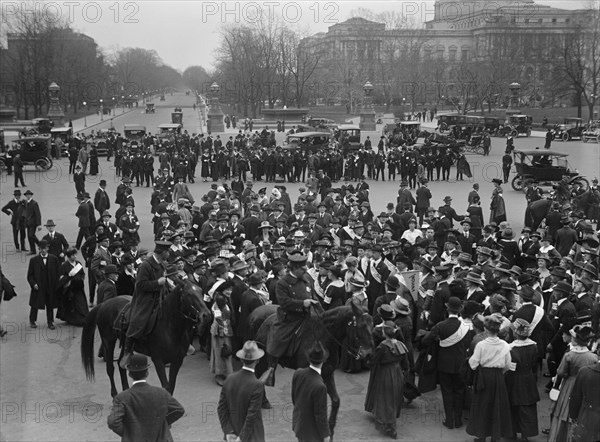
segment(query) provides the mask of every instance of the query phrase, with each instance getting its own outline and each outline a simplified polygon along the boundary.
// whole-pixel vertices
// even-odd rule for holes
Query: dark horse
[[[329,357],[322,367],[322,374],[332,405],[331,414],[329,418],[329,426],[332,440],[340,404],[340,400],[335,383],[334,372],[340,361],[340,349],[358,359],[367,357],[373,350],[374,345],[372,336],[373,322],[371,316],[352,303],[350,306],[341,306],[324,312],[321,317],[307,319],[303,325],[299,345],[294,345],[297,349],[291,357],[283,357],[279,359],[279,364],[284,367],[295,369],[310,366],[306,353],[315,341],[320,341],[329,352]],[[269,330],[276,318],[277,306],[267,305],[258,308],[252,312],[249,318],[250,326],[257,342],[266,349]],[[267,369],[267,361],[264,357],[256,368],[257,376],[261,376]]]
[[[526,227],[530,227],[533,231],[537,230],[542,222],[546,217],[550,211],[551,207],[553,201],[549,199],[540,199],[529,204],[526,209],[525,214],[524,224]]]
[[[135,350],[150,357],[163,387],[172,394],[175,387],[176,377],[192,341],[194,328],[197,326],[199,330],[203,330],[211,319],[211,312],[203,301],[201,289],[189,281],[179,282],[165,297],[159,308],[155,325],[151,333],[143,340],[136,344]],[[93,381],[95,377],[94,362],[94,337],[97,325],[104,348],[106,370],[110,380],[112,397],[117,395],[114,379],[113,355],[117,341],[123,339],[122,332],[115,328],[115,321],[124,307],[131,301],[131,296],[119,296],[101,303],[90,312],[83,327],[81,347],[81,356],[87,379]],[[128,389],[127,372],[119,367],[121,382],[123,390]],[[165,364],[170,364],[169,378],[167,380]],[[123,348],[118,358],[123,357]]]

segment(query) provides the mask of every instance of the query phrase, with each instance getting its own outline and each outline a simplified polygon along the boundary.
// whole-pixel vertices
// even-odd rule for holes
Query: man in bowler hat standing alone
[[[122,441],[173,441],[169,426],[182,417],[185,411],[181,404],[167,391],[160,387],[151,386],[147,382],[148,368],[152,365],[144,354],[134,354],[127,365],[129,377],[133,380],[132,387],[120,393],[113,399],[113,406],[107,419],[108,427],[114,432],[120,436]]]
[[[318,340],[310,349],[307,354],[310,366],[306,368],[299,368],[294,374],[292,380],[293,424],[293,429],[299,442],[317,442],[322,441],[330,435],[327,416],[327,388],[321,376],[322,365],[328,357],[328,352]]]

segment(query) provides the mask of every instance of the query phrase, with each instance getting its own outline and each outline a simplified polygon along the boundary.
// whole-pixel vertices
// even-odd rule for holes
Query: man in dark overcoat
[[[36,245],[39,241],[36,236],[36,231],[41,230],[41,212],[38,203],[32,198],[33,194],[32,190],[27,190],[24,195],[25,195],[26,199],[24,203],[24,209],[23,214],[24,222],[27,232],[27,236],[30,246],[30,251],[29,255],[36,255]]]
[[[261,381],[257,379],[254,373],[257,363],[264,355],[264,351],[260,349],[255,341],[247,341],[242,348],[236,354],[243,364],[242,369],[228,376],[222,388],[217,410],[220,423],[227,441],[231,440],[259,442],[264,442],[265,439],[261,408],[264,396],[264,386]]]
[[[141,338],[150,333],[154,324],[154,319],[156,319],[156,311],[161,300],[161,294],[166,284],[165,271],[165,264],[169,256],[169,249],[173,243],[165,241],[156,241],[154,253],[142,263],[138,271],[136,279],[135,290],[131,303],[131,307],[129,323],[126,334],[125,353],[120,362],[120,367],[125,368],[132,354],[134,346],[136,340]]]
[[[21,191],[18,189],[14,189],[14,196],[2,209],[3,212],[11,217],[11,224],[13,233],[13,237],[16,250],[27,251],[25,245],[25,240],[26,236],[25,225],[23,218],[24,204],[21,198]],[[19,239],[19,234],[20,236],[20,242]]]
[[[327,412],[327,388],[321,376],[322,366],[328,356],[327,350],[323,348],[321,341],[316,341],[307,354],[310,367],[297,369],[292,378],[292,389],[291,393],[293,405],[293,430],[299,442],[320,442],[330,435]]]
[[[113,400],[113,406],[107,420],[108,427],[114,432],[120,436],[122,441],[173,441],[170,431],[171,425],[184,415],[185,410],[179,402],[171,396],[169,392],[162,388],[149,385],[146,380],[148,373],[148,369],[151,365],[146,356],[140,354],[132,357],[127,369],[133,382],[130,388],[118,394]]]
[[[49,329],[54,329],[54,309],[58,307],[58,301],[56,293],[60,276],[60,262],[58,258],[53,255],[49,254],[49,246],[46,240],[39,241],[40,254],[30,259],[27,275],[27,279],[31,289],[29,304],[31,308],[29,319],[31,328],[36,328],[38,310],[46,310],[47,321]]]

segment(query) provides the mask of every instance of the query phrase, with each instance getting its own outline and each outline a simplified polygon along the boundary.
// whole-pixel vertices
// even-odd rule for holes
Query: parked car
[[[502,136],[506,136],[510,135],[516,138],[520,135],[523,134],[528,137],[531,135],[531,131],[533,120],[532,116],[519,114],[520,115],[511,115],[505,123],[500,129],[499,132]]]
[[[146,107],[145,112],[147,114],[151,113],[154,114],[155,112],[155,107],[154,103],[146,103]]]
[[[571,177],[571,182],[578,181],[584,190],[589,188],[589,183],[587,179],[581,176],[577,170],[570,166],[567,159],[569,154],[548,150],[530,150],[526,151],[513,151],[516,174],[511,183],[514,190],[521,191],[524,189],[526,180],[532,178],[542,183],[546,183],[560,181],[564,175]]]
[[[51,153],[51,137],[48,135],[42,135],[31,137],[23,137],[12,141],[16,148],[0,156],[0,170],[4,170],[8,164],[12,164],[12,159],[18,152],[21,156],[21,159],[24,165],[34,165],[37,170],[47,170],[51,168],[53,164]]]
[[[293,134],[288,136],[288,143],[282,148],[285,150],[295,150],[297,149],[305,151],[308,153],[315,153],[324,149],[329,149],[331,140],[331,136],[330,133],[322,132],[302,132],[304,133]]]
[[[336,141],[340,142],[340,140],[343,140],[342,146],[344,149],[344,153],[350,151],[359,150],[363,145],[361,142],[361,130],[358,125],[350,124],[341,124],[334,131],[334,137]]]
[[[570,117],[564,119],[564,124],[556,125],[554,129],[554,135],[555,139],[565,141],[570,141],[574,138],[578,138],[582,139],[583,132],[585,129],[582,118],[576,118]]]
[[[595,141],[600,143],[600,120],[592,122],[588,124],[582,134],[582,142]]]

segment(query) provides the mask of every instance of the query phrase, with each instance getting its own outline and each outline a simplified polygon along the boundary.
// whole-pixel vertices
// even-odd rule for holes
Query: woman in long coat
[[[549,442],[559,442],[567,440],[567,436],[569,431],[569,402],[574,383],[579,370],[583,367],[598,363],[598,356],[587,348],[587,345],[592,336],[592,332],[591,328],[586,326],[577,325],[570,331],[571,339],[570,350],[564,354],[557,372],[557,376],[563,379],[560,388],[560,393],[558,398],[551,413],[551,426],[549,432]]]
[[[473,354],[469,359],[470,368],[475,370],[473,382],[473,396],[468,424],[466,429],[467,433],[483,441],[487,436],[497,440],[501,437],[510,439],[513,435],[509,398],[503,374],[511,367],[511,358],[509,344],[497,337],[502,321],[495,315],[485,316],[484,325],[488,336],[476,345]]]
[[[97,175],[99,170],[99,167],[98,152],[95,146],[92,146],[89,153],[90,170],[89,174],[93,176]]]
[[[536,342],[530,339],[530,323],[518,317],[511,325],[513,331],[516,338],[510,345],[510,352],[513,365],[511,370],[506,373],[505,378],[509,396],[514,434],[521,433],[523,441],[538,434],[537,402],[541,399],[537,387],[536,373],[538,359]]]
[[[600,364],[594,364],[580,369],[574,383],[571,395],[570,406],[570,418],[574,420],[573,438],[571,442],[583,442],[600,440]]]
[[[490,207],[490,222],[495,222],[498,224],[503,221],[507,221],[505,205],[502,188],[501,189],[500,185],[502,181],[498,179],[494,179],[493,182],[495,187],[492,193],[492,199]]]
[[[227,281],[220,285],[216,291],[214,297],[215,301],[212,308],[214,318],[210,329],[211,341],[210,368],[215,377],[215,382],[221,387],[229,374],[233,373],[232,358],[232,345],[233,332],[231,300],[230,298],[233,287],[233,283]]]
[[[383,325],[384,341],[380,343],[370,361],[371,369],[368,387],[365,402],[365,411],[373,413],[375,417],[376,427],[394,440],[397,436],[396,421],[400,414],[403,402],[404,374],[409,368],[407,357],[408,350],[404,344],[394,338],[396,329],[395,324],[387,320]]]
[[[80,326],[84,324],[86,317],[89,312],[85,290],[85,286],[84,282],[85,276],[84,266],[76,259],[77,249],[71,247],[66,253],[67,260],[61,265],[60,272],[60,278],[58,282],[58,297],[59,301],[57,313],[57,318],[62,320],[71,325]]]

